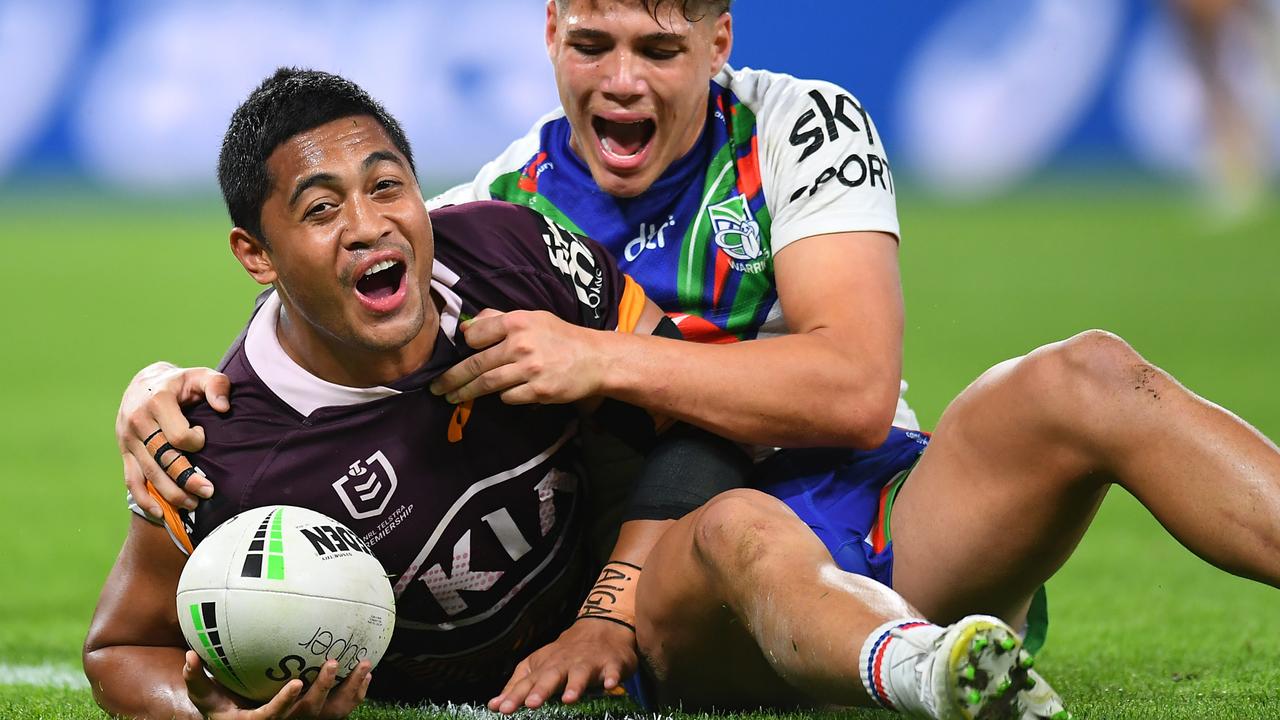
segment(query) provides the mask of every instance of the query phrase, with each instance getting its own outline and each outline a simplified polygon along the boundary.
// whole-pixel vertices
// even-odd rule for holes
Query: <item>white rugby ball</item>
[[[187,643],[200,655],[217,680],[232,691],[247,698],[264,701],[273,697],[283,685],[296,676],[310,685],[327,659],[336,659],[340,676],[345,677],[365,658],[377,665],[389,644],[394,624],[394,594],[381,564],[357,535],[330,517],[304,508],[278,505],[251,509],[228,520],[206,536],[188,559],[178,583],[177,598],[178,617]]]

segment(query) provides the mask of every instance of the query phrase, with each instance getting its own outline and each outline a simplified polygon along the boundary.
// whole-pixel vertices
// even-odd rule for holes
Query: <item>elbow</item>
[[[844,444],[855,449],[866,451],[873,450],[881,446],[887,440],[892,424],[893,415],[891,412],[887,418],[881,419],[872,418],[863,420],[850,428],[847,440]]]
[[[126,708],[113,701],[115,694],[111,691],[119,677],[121,668],[115,660],[119,657],[110,641],[96,632],[98,628],[96,621],[88,634],[82,648],[82,668],[91,690],[94,701],[102,710],[115,717],[123,717],[131,715]]]
[[[95,703],[105,711],[110,712],[111,708],[105,703],[106,699],[103,695],[104,684],[108,681],[109,670],[107,666],[104,649],[91,647],[88,641],[82,651],[82,665],[85,676],[88,681]]]
[[[839,403],[841,410],[838,414],[838,444],[860,450],[870,450],[880,447],[887,439],[896,414],[898,398],[898,386],[895,382],[891,390],[886,386],[864,392]]]

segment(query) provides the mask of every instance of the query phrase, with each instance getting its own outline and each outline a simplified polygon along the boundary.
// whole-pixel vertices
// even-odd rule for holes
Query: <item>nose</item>
[[[642,97],[648,91],[647,82],[644,76],[644,62],[635,52],[624,48],[610,54],[604,61],[604,80],[600,89],[608,99],[624,104]]]
[[[373,199],[362,193],[355,193],[346,201],[347,226],[343,233],[343,244],[346,249],[353,250],[373,246],[381,239],[391,234],[393,230],[393,224],[390,219]]]

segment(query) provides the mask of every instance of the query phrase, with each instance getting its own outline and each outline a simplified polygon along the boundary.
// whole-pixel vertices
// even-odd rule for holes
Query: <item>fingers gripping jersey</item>
[[[574,445],[575,411],[570,406],[506,405],[493,395],[456,407],[425,390],[430,380],[472,352],[461,339],[458,323],[484,309],[549,311],[587,328],[631,330],[644,299],[598,245],[560,229],[530,210],[502,203],[476,203],[432,212],[436,247],[431,290],[443,301],[442,322],[432,356],[419,371],[386,386],[367,388],[340,387],[309,374],[287,356],[275,336],[279,297],[267,295],[221,369],[232,379],[231,411],[222,416],[203,406],[192,411],[190,420],[206,428],[207,446],[192,459],[217,485],[217,493],[192,513],[178,512],[168,526],[175,538],[198,544],[216,525],[247,508],[277,503],[307,506],[344,522],[372,550],[390,574],[397,598],[397,628],[372,689],[378,696],[437,700],[491,698],[520,658],[556,636],[570,622],[593,575],[580,548],[581,497]]]

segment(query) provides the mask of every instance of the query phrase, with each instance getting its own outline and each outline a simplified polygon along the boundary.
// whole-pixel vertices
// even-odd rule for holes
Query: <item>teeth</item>
[[[611,139],[607,137],[603,137],[601,140],[601,144],[604,150],[611,156],[624,159],[626,158],[633,157],[643,149],[643,145],[640,149],[633,153],[627,154],[620,153],[613,147]]]
[[[364,274],[365,277],[391,268],[398,264],[396,261],[390,260],[384,260],[370,267]]]

